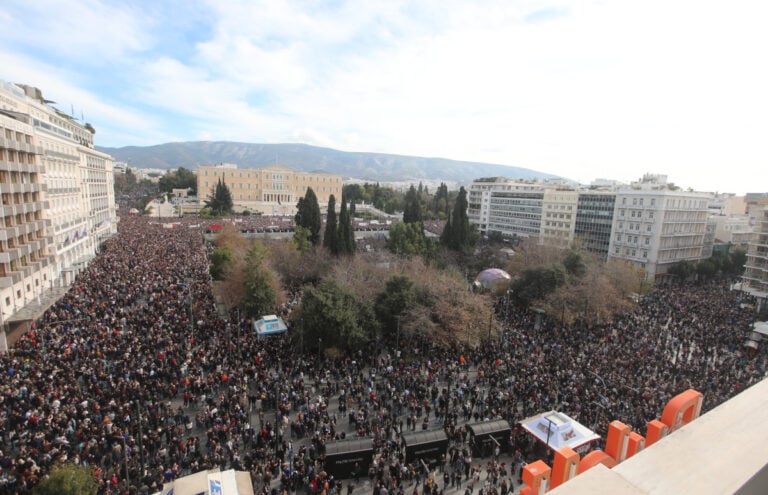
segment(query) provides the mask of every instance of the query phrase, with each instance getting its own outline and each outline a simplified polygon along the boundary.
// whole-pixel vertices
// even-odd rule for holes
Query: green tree
[[[299,252],[303,254],[306,253],[311,245],[310,239],[310,232],[307,228],[297,225],[295,228],[294,235],[292,239],[292,243],[294,248]]]
[[[295,216],[295,225],[307,228],[310,234],[309,239],[312,244],[316,246],[320,241],[320,231],[322,227],[322,217],[317,197],[312,188],[308,187],[304,197],[300,198],[297,204],[297,212]]]
[[[232,265],[233,257],[231,248],[227,246],[217,247],[211,254],[210,259],[210,271],[211,277],[215,280],[221,280]]]
[[[331,254],[335,255],[339,255],[339,243],[337,219],[335,207],[336,207],[335,195],[331,194],[329,198],[328,208],[326,218],[326,226],[322,244],[328,249]]]
[[[544,300],[549,294],[553,292],[565,282],[565,274],[563,268],[559,265],[550,265],[531,268],[523,270],[519,277],[511,283],[510,288],[513,299],[516,303],[524,307],[528,307],[535,302]]]
[[[421,255],[427,255],[430,249],[430,245],[423,231],[422,223],[411,223],[399,222],[390,228],[387,244],[389,250],[396,254],[408,256]]]
[[[568,252],[568,253],[562,263],[565,268],[566,272],[569,276],[582,277],[586,272],[587,268],[585,263],[581,256],[578,252],[572,250]]]
[[[356,245],[354,237],[354,231],[347,206],[346,198],[342,195],[342,202],[339,216],[338,239],[340,253],[346,255],[354,255],[356,249]]]
[[[43,478],[32,490],[33,495],[95,495],[98,491],[98,483],[95,477],[91,473],[88,468],[72,463],[60,464],[53,467],[47,477]]]
[[[324,348],[333,347],[347,351],[361,349],[368,344],[376,326],[376,321],[372,307],[367,303],[357,298],[352,291],[339,285],[333,279],[328,279],[315,286],[305,286],[298,317],[293,323],[304,340],[312,346],[316,342]],[[322,338],[322,345],[318,340]]]
[[[160,191],[170,193],[174,189],[190,189],[192,194],[196,196],[197,182],[197,178],[195,173],[182,167],[181,167],[175,171],[168,172],[159,179],[158,183]]]
[[[668,274],[673,275],[677,277],[679,282],[683,282],[687,280],[694,272],[695,268],[691,262],[685,260],[672,264],[667,271]]]
[[[231,192],[223,180],[220,177],[215,187],[212,195],[205,201],[206,207],[211,209],[217,215],[231,214],[233,210],[233,201]]]
[[[700,260],[695,266],[695,270],[698,276],[702,277],[706,279],[711,279],[718,273],[719,269],[718,263],[711,258],[710,259]]]
[[[730,258],[732,269],[732,273],[738,275],[743,274],[744,272],[747,259],[747,253],[744,249],[736,248],[730,254]]]
[[[416,305],[424,302],[424,296],[416,287],[412,279],[403,275],[395,275],[388,280],[384,290],[378,294],[375,304],[375,313],[382,327],[388,336],[394,337],[397,331],[398,323],[398,318]]]
[[[250,317],[260,317],[274,312],[277,293],[272,272],[265,265],[265,261],[268,255],[268,250],[262,243],[256,243],[247,252],[245,258],[245,294],[243,305],[246,314]]]
[[[467,213],[468,202],[467,201],[467,193],[463,186],[462,186],[452,212],[439,240],[443,246],[456,251],[468,252],[476,244],[478,237],[477,233],[470,224]]]
[[[404,203],[403,218],[403,222],[410,223],[422,222],[422,216],[420,199],[419,194],[412,184],[405,196]],[[422,187],[420,183],[420,189]]]

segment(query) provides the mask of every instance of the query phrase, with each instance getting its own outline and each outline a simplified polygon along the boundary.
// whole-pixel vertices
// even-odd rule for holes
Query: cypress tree
[[[339,255],[339,243],[337,227],[337,218],[335,208],[335,195],[330,195],[329,200],[326,221],[326,226],[323,241],[323,245],[334,255]]]

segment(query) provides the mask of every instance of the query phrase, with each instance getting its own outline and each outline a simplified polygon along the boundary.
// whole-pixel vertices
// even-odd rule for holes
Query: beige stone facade
[[[235,165],[224,164],[216,166],[200,166],[197,170],[197,187],[201,204],[212,195],[217,182],[222,179],[230,191],[236,210],[245,209],[271,215],[291,215],[295,213],[297,203],[299,198],[303,197],[309,187],[314,190],[321,208],[327,205],[331,193],[340,201],[343,184],[341,175],[296,171],[280,165],[273,165],[258,169],[239,168]]]

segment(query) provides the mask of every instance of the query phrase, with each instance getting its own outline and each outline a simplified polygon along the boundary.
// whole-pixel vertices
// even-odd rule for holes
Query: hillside
[[[432,158],[361,152],[348,152],[302,144],[269,144],[197,141],[193,142],[169,143],[146,147],[98,148],[114,157],[116,161],[127,162],[131,167],[169,169],[183,167],[193,171],[200,165],[211,165],[221,163],[231,163],[243,168],[257,168],[277,163],[293,169],[305,171],[322,171],[341,175],[346,178],[376,181],[433,180],[440,180],[467,183],[476,178],[499,176],[527,179],[538,178],[553,178],[557,176],[523,168],[493,164],[459,161],[442,158]]]

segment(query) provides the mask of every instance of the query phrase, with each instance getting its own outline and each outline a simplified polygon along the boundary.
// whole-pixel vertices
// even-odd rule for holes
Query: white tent
[[[595,440],[599,440],[600,436],[574,419],[563,413],[555,411],[549,411],[524,420],[521,426],[530,434],[553,450],[566,446],[581,454],[589,450],[589,444]]]
[[[758,333],[766,337],[768,337],[768,322],[755,322],[753,325],[753,331]]]

